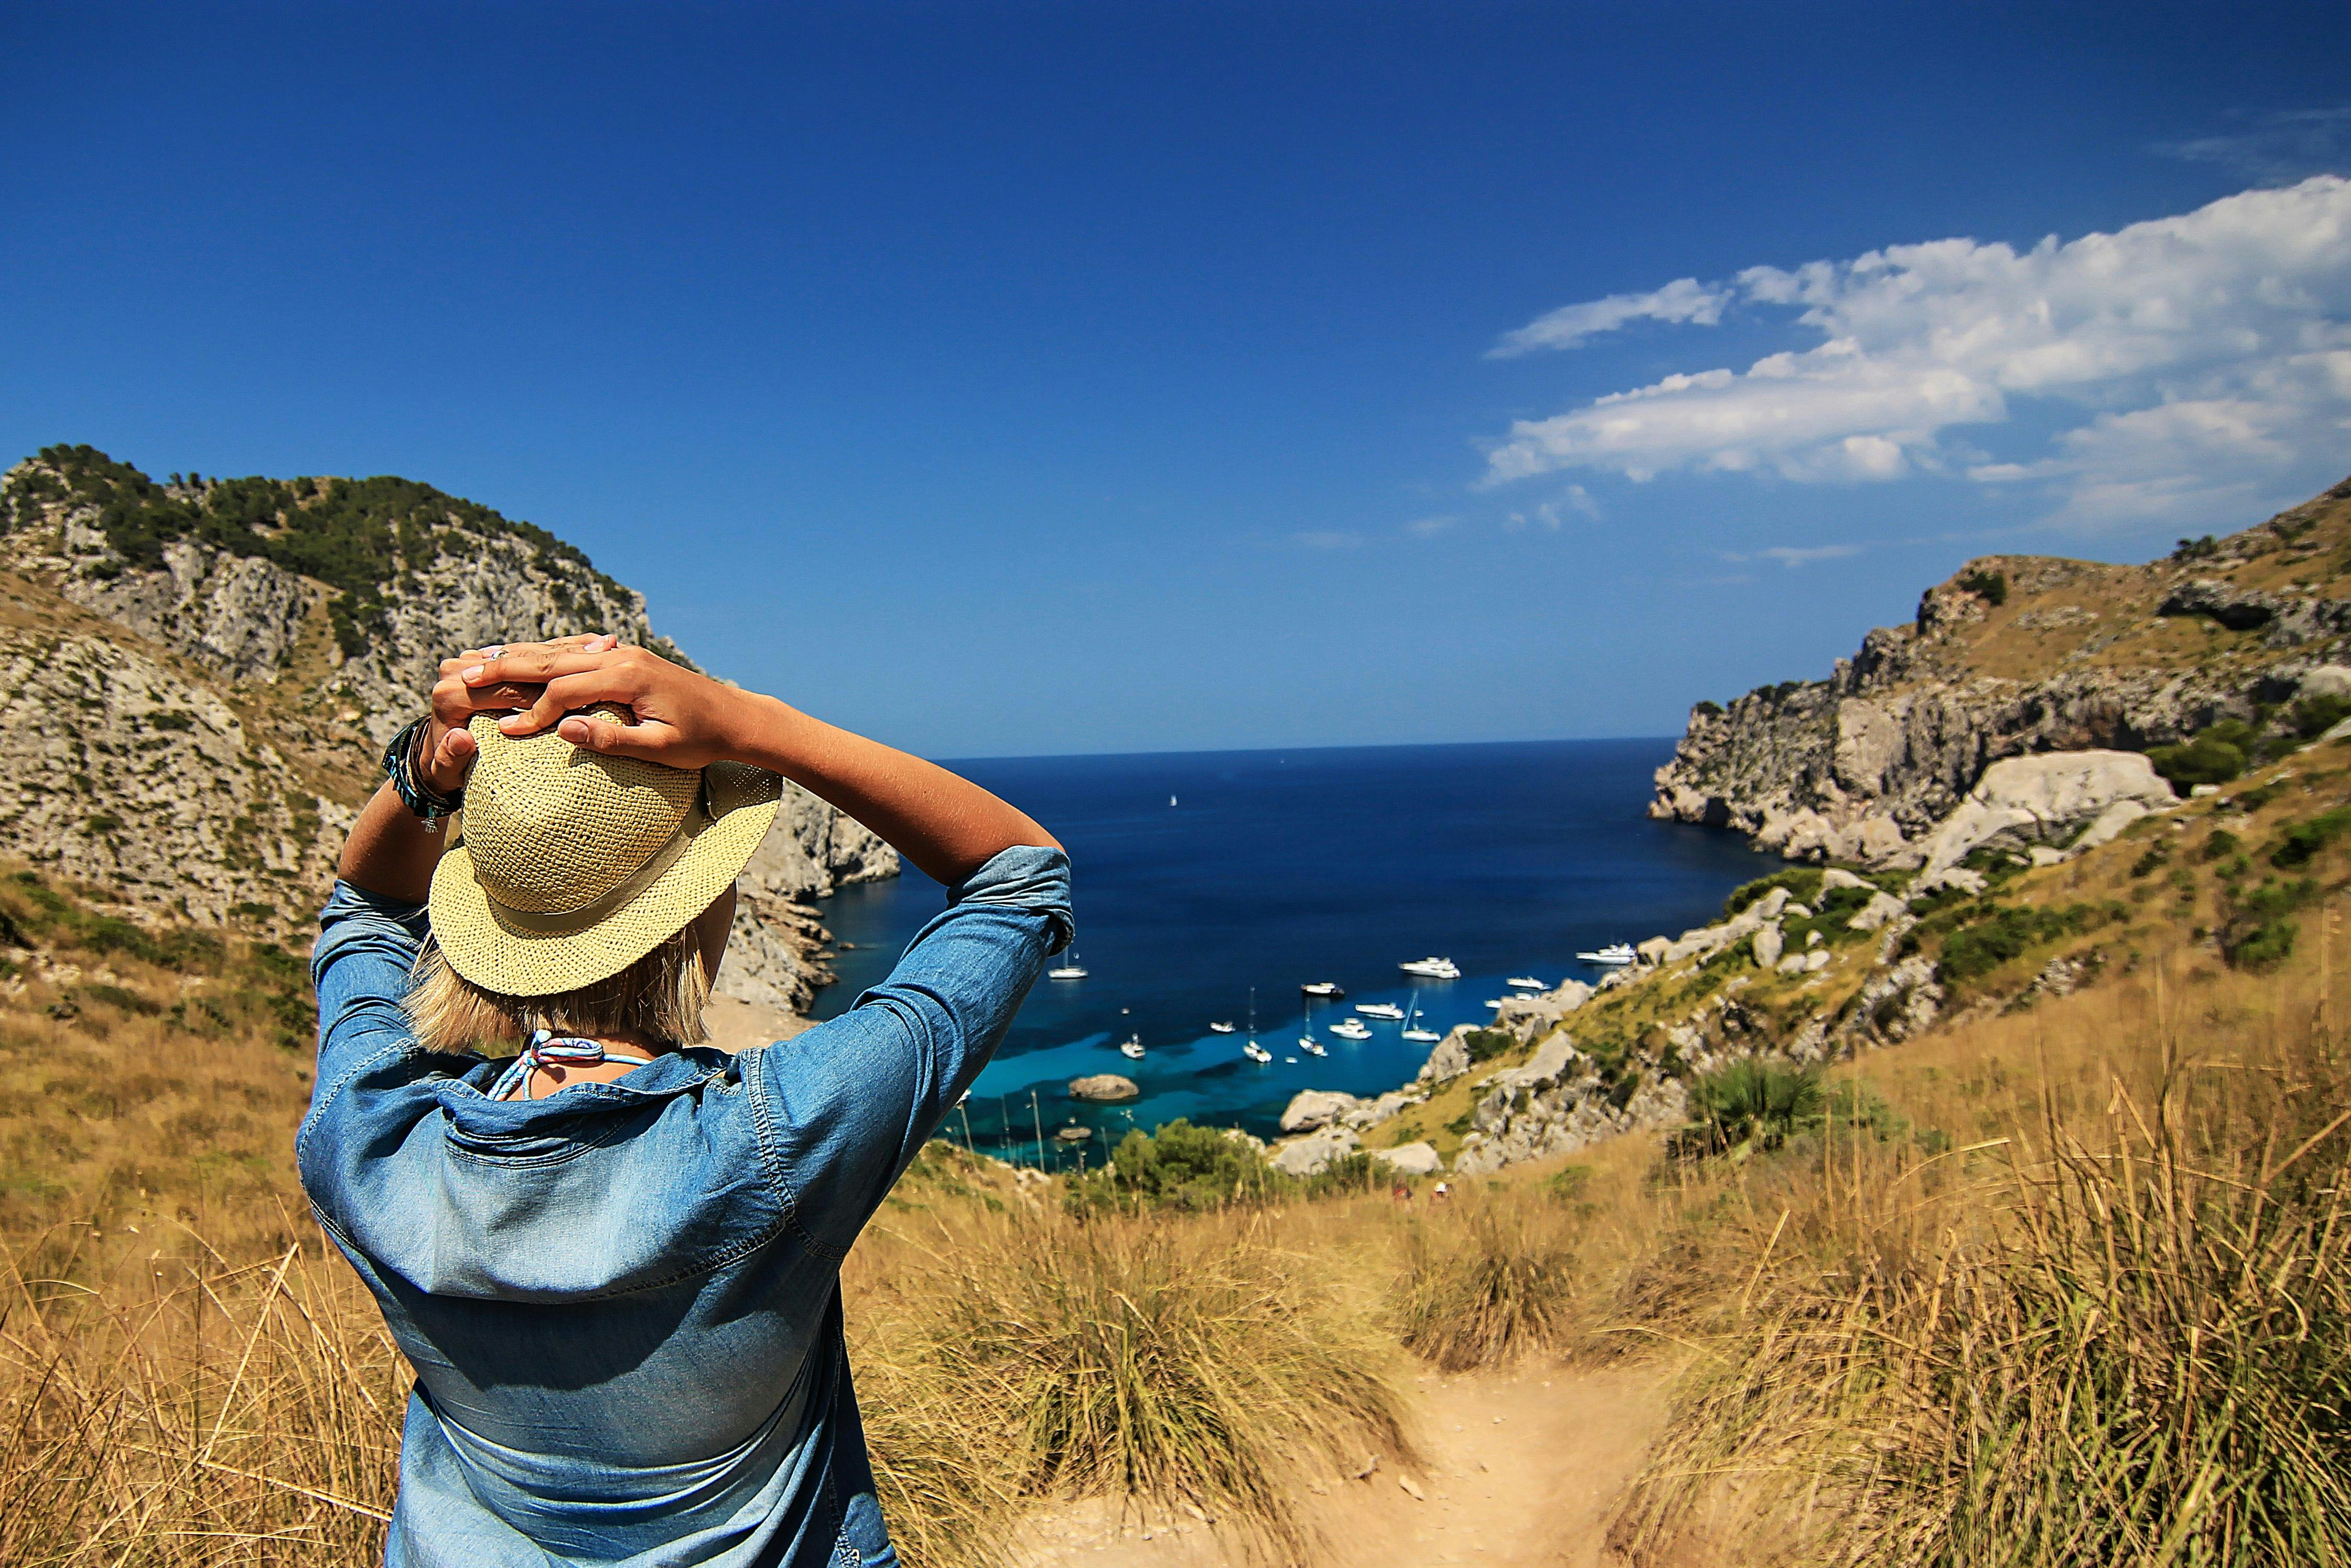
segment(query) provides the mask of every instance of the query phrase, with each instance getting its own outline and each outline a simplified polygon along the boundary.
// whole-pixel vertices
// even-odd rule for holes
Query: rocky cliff
[[[0,490],[0,847],[52,868],[120,907],[291,936],[318,899],[353,811],[375,784],[374,752],[414,712],[441,657],[452,650],[602,629],[683,659],[648,623],[643,600],[549,533],[424,486],[399,479],[154,479],[88,447],[52,447],[8,470]],[[897,856],[861,825],[796,789],[746,876],[737,949],[720,980],[723,993],[797,1011],[826,979],[823,935],[809,902],[845,882],[897,874]]]
[[[1925,862],[1931,839],[1993,762],[2017,755],[2095,748],[2145,752],[2234,719],[2255,741],[2294,739],[2296,697],[2340,695],[2347,678],[2338,666],[2351,635],[2351,480],[2228,538],[2185,541],[2171,557],[2137,567],[2020,555],[1981,558],[1923,596],[1912,624],[1874,630],[1825,679],[1761,687],[1727,705],[1698,704],[1673,759],[1658,772],[1652,816],[1730,828],[1792,859],[1908,868]]]

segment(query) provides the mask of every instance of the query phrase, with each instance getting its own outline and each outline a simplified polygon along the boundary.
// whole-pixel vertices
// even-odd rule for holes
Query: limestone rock
[[[1769,924],[1761,928],[1754,936],[1752,950],[1757,967],[1768,970],[1777,964],[1783,949],[1783,935],[1778,924]]]
[[[1068,1082],[1067,1092],[1071,1098],[1085,1102],[1113,1103],[1136,1099],[1140,1093],[1139,1086],[1132,1080],[1119,1074],[1103,1073],[1079,1077]]]
[[[1290,1134],[1313,1131],[1360,1107],[1364,1103],[1358,1097],[1340,1092],[1304,1090],[1294,1095],[1280,1116],[1279,1124],[1282,1134]]]
[[[1831,867],[1823,872],[1821,883],[1823,893],[1844,888],[1871,888],[1875,885],[1853,873],[1839,867]]]
[[[1432,1084],[1441,1083],[1467,1072],[1471,1065],[1466,1038],[1473,1026],[1457,1025],[1437,1046],[1433,1048],[1416,1078],[1416,1082]]]
[[[1958,863],[1971,851],[1985,846],[2025,849],[2035,843],[2058,844],[2120,802],[2132,801],[2146,810],[2168,805],[2176,799],[2169,785],[2158,775],[2147,757],[2137,753],[2100,750],[2053,753],[2010,758],[1992,765],[1925,847],[1925,871],[1930,875]]]
[[[1879,891],[1847,922],[1850,928],[1861,931],[1874,931],[1907,912],[1906,902]]]
[[[1397,1174],[1415,1176],[1426,1176],[1437,1174],[1444,1168],[1441,1158],[1431,1145],[1424,1141],[1404,1145],[1391,1149],[1372,1151],[1372,1158]]]
[[[1289,1175],[1301,1177],[1318,1174],[1336,1160],[1357,1150],[1361,1140],[1353,1131],[1337,1126],[1326,1126],[1315,1132],[1279,1146],[1269,1160],[1274,1168]]]

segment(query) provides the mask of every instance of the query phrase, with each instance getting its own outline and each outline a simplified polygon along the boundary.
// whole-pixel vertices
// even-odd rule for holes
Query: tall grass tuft
[[[73,1285],[21,1269],[16,1255],[0,1252],[0,1563],[46,1565],[359,1563],[380,1557],[394,1479],[392,1458],[407,1378],[362,1288],[314,1239],[267,1260],[235,1268],[214,1257],[118,1257],[110,1272]]]
[[[1782,1530],[1782,1560],[1887,1567],[2351,1563],[2351,1228],[2343,1196],[2351,1169],[2351,1103],[2326,1049],[2262,1053],[2241,1035],[2239,1059],[2210,1067],[2170,1061],[2140,1090],[2110,1074],[2103,1115],[2061,1120],[2051,1083],[2041,1124],[1956,1155],[1924,1158],[1914,1145],[1832,1147],[1797,1227],[1775,1226],[1723,1332],[1688,1385],[1672,1429],[1616,1522],[1612,1539],[1638,1563],[1663,1563],[1744,1537],[1743,1561],[1766,1561],[1748,1528],[1767,1520]]]
[[[1102,1495],[1195,1506],[1243,1546],[1297,1561],[1312,1544],[1294,1498],[1312,1472],[1352,1470],[1372,1457],[1410,1458],[1399,1392],[1386,1375],[1378,1343],[1307,1260],[1273,1246],[1258,1224],[1103,1219],[1082,1224],[1008,1215],[935,1248],[932,1264],[909,1269],[896,1290],[885,1357],[957,1394],[965,1424],[941,1435],[964,1448],[992,1447],[1024,1497]]]
[[[1580,1266],[1565,1217],[1552,1206],[1520,1196],[1519,1202],[1463,1197],[1458,1214],[1436,1214],[1407,1230],[1394,1309],[1398,1334],[1406,1348],[1447,1372],[1505,1365],[1531,1352],[1561,1348],[1570,1333]]]

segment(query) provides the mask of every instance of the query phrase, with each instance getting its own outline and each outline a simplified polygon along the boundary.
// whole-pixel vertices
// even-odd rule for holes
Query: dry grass
[[[1525,1184],[1511,1184],[1499,1191],[1467,1190],[1449,1213],[1442,1208],[1408,1227],[1393,1314],[1399,1338],[1406,1348],[1446,1372],[1509,1365],[1531,1354],[1563,1348],[1572,1331],[1573,1305],[1583,1281],[1575,1235],[1579,1228],[1559,1205],[1546,1204]]]
[[[1279,1240],[1271,1217],[1117,1217],[1079,1223],[1050,1212],[990,1214],[967,1209],[887,1237],[869,1252],[862,1296],[861,1379],[876,1367],[898,1396],[875,1399],[887,1411],[875,1438],[914,1555],[926,1562],[976,1556],[973,1512],[998,1515],[1025,1500],[1102,1495],[1197,1509],[1236,1543],[1286,1562],[1304,1558],[1313,1545],[1294,1501],[1308,1479],[1353,1471],[1374,1457],[1412,1460],[1393,1347],[1375,1334],[1360,1292],[1317,1260]],[[912,1412],[940,1425],[934,1439],[892,1453],[882,1431]],[[925,1489],[955,1491],[955,1518],[921,1518]],[[982,1476],[946,1477],[931,1456],[950,1449],[976,1463]]]
[[[392,1501],[395,1448],[408,1377],[368,1297],[340,1259],[324,1257],[315,1238],[270,1258],[235,1267],[201,1247],[152,1257],[124,1248],[86,1283],[43,1276],[9,1253],[0,1264],[0,1561],[22,1568],[53,1564],[329,1563],[374,1561]]]
[[[1904,1109],[1980,1134],[1977,1144],[1930,1157],[1916,1145],[1852,1135],[1686,1210],[1681,1249],[1659,1252],[1698,1307],[1679,1327],[1704,1352],[1686,1385],[1670,1435],[1619,1516],[1613,1540],[1640,1563],[1717,1559],[1778,1560],[1879,1564],[2340,1563],[2351,1560],[2351,1292],[2340,1185],[2351,1155],[2351,1100],[2305,974],[2265,982],[2199,970],[2185,993],[2156,974],[1906,1054]]]

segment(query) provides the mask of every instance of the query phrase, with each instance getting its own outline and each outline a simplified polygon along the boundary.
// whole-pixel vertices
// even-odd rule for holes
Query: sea
[[[987,1155],[1055,1169],[1098,1163],[1131,1127],[1149,1131],[1175,1118],[1271,1136],[1290,1097],[1305,1088],[1372,1095],[1412,1080],[1432,1046],[1401,1040],[1404,1023],[1365,1018],[1372,1038],[1355,1042],[1328,1032],[1360,1002],[1395,1002],[1435,1032],[1488,1019],[1513,977],[1596,980],[1604,971],[1574,954],[1707,923],[1731,888],[1778,866],[1731,833],[1646,819],[1653,771],[1672,754],[1672,739],[1640,739],[975,759],[949,764],[1048,826],[1071,852],[1081,980],[1038,981],[1002,1046],[942,1133]],[[946,904],[941,886],[910,867],[896,880],[849,886],[822,904],[823,920],[843,947],[814,1016],[833,1017],[884,976],[920,926]],[[1104,1071],[1134,1079],[1141,1098],[1114,1107],[1072,1100],[1070,1081]],[[1454,981],[1414,979],[1398,964],[1429,956],[1450,957],[1463,973]],[[1344,988],[1343,1002],[1314,1003],[1300,988],[1326,980]],[[1251,1018],[1270,1063],[1244,1057]],[[1132,1035],[1147,1050],[1139,1062],[1116,1049]],[[1323,1043],[1323,1058],[1299,1049],[1304,1033]]]

